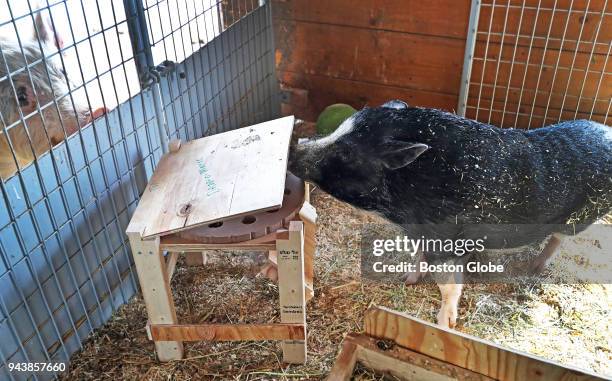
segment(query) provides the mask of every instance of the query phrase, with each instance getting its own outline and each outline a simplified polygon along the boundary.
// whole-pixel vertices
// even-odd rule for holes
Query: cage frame
[[[160,140],[167,136],[198,137],[269,119],[278,115],[276,80],[273,76],[273,39],[270,6],[267,2],[244,0],[227,24],[199,30],[205,41],[194,47],[176,45],[186,59],[163,71],[143,55],[152,41],[142,38],[141,45],[134,39],[117,51],[110,51],[112,39],[118,39],[124,28],[131,37],[135,29],[126,28],[131,23],[149,28],[145,13],[131,12],[129,5],[143,5],[141,0],[115,1],[108,7],[105,22],[98,31],[88,28],[78,35],[66,1],[47,0],[34,10],[34,2],[25,5],[24,14],[12,13],[0,25],[16,29],[19,22],[28,22],[43,12],[54,30],[58,21],[51,9],[68,16],[66,30],[71,43],[18,70],[27,74],[31,67],[49,58],[57,58],[63,70],[67,68],[62,54],[73,48],[79,65],[93,48],[92,39],[100,39],[100,57],[94,55],[92,63],[116,53],[118,60],[106,68],[92,68],[92,78],[85,76],[80,64],[75,74],[80,83],[69,86],[67,94],[56,93],[51,101],[30,114],[21,113],[15,123],[0,123],[2,133],[43,110],[57,109],[59,100],[75,102],[78,90],[90,85],[97,89],[103,77],[113,78],[112,86],[101,100],[108,113],[71,135],[64,133],[64,140],[23,166],[18,163],[15,173],[0,180],[0,278],[6,292],[0,295],[0,327],[7,340],[0,348],[0,377],[15,378],[6,367],[7,362],[67,362],[74,352],[83,348],[88,335],[101,326],[138,291],[138,281],[126,235],[116,236],[127,223],[148,177],[163,153]],[[185,37],[195,23],[185,23],[185,14],[191,21],[219,12],[220,1],[214,1],[210,7],[201,8],[205,0],[193,0],[178,18]],[[119,99],[120,86],[128,82],[130,64],[142,56],[144,65],[135,67],[146,76],[153,68],[158,76],[155,81],[135,89],[126,87],[127,99]],[[96,1],[86,14],[90,26],[102,22],[101,1]],[[180,38],[181,30],[176,25],[163,31],[160,39]],[[58,377],[50,373],[28,373],[34,380]],[[197,89],[208,78],[217,83],[216,87]],[[86,102],[91,113],[93,105],[86,90]],[[153,102],[158,94],[160,101],[157,114]],[[17,37],[26,40],[25,30],[18,30]],[[83,11],[85,4],[76,5],[76,14]],[[65,132],[64,118],[60,117],[60,127]],[[150,10],[158,12],[157,1]],[[76,46],[83,46],[84,56]],[[106,105],[116,100],[116,107]]]

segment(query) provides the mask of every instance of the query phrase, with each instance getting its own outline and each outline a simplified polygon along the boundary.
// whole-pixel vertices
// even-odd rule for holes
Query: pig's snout
[[[70,105],[60,104],[61,120],[55,112],[49,112],[45,114],[45,124],[47,129],[51,135],[54,135],[55,140],[54,145],[60,142],[64,139],[64,135],[62,127],[65,131],[66,136],[70,136],[77,132],[80,129],[91,123],[96,119],[107,113],[109,111],[104,107],[98,108],[90,113],[85,107],[81,107],[77,104],[74,108]]]
[[[98,108],[91,112],[90,112],[85,108],[78,107],[73,110],[71,106],[70,108],[64,111],[64,127],[66,130],[66,135],[70,136],[75,133],[80,129],[86,126],[106,114],[109,110],[104,107]],[[76,113],[76,119],[74,118]]]
[[[89,123],[90,123],[106,114],[109,110],[105,107],[100,107],[95,110],[91,113],[90,114],[86,114],[86,117],[83,124],[80,126],[82,127]]]
[[[289,151],[288,164],[288,169],[294,174],[299,177],[301,177],[299,174],[301,171],[299,167],[300,165],[302,155],[303,157],[302,147],[299,147],[299,143],[294,143],[296,144],[291,144]]]
[[[316,179],[314,175],[315,171],[316,160],[313,159],[316,157],[316,152],[314,152],[314,148],[304,142],[295,144],[290,147],[288,164],[288,168],[290,172],[304,180],[315,181]]]

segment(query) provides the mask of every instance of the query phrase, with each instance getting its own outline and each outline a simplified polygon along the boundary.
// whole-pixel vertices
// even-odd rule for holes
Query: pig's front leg
[[[462,271],[453,272],[449,271],[447,272],[431,272],[441,292],[441,306],[437,316],[437,320],[438,324],[444,327],[451,328],[455,328],[458,315],[458,306],[461,295],[463,285],[464,275]],[[433,259],[429,262],[435,265],[445,264],[448,265],[453,265],[459,268],[466,262],[467,258],[463,257],[455,257],[457,258]]]
[[[461,284],[438,284],[441,294],[441,307],[437,316],[437,323],[444,327],[451,328],[455,328],[458,312],[458,307],[463,285]]]

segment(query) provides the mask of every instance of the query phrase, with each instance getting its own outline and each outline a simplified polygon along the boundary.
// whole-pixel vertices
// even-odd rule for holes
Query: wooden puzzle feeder
[[[183,358],[183,341],[199,341],[282,340],[283,360],[289,363],[304,363],[306,359],[306,300],[313,296],[313,259],[315,247],[316,212],[309,202],[307,190],[301,180],[286,172],[289,144],[294,121],[293,116],[210,136],[181,144],[177,141],[171,143],[169,152],[162,157],[135,211],[127,231],[148,315],[147,332],[155,344],[159,361],[166,361]],[[188,265],[206,264],[206,251],[211,249],[244,250],[261,250],[269,253],[269,264],[262,270],[278,280],[280,307],[280,324],[180,324],[177,319],[169,284],[179,255],[184,252]]]

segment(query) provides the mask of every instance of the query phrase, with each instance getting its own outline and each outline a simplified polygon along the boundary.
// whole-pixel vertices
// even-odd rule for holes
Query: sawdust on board
[[[246,146],[256,141],[262,140],[261,139],[260,135],[254,134],[256,135],[250,135],[244,139],[242,140],[234,140],[231,145],[232,150],[233,149],[238,148],[242,146]]]

